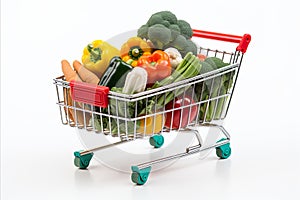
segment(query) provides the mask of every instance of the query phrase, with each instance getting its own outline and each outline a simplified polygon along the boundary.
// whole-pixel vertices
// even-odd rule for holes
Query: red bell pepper
[[[183,128],[185,127],[196,118],[197,113],[198,109],[197,105],[194,105],[193,104],[195,103],[193,99],[188,96],[182,97],[176,97],[174,101],[169,102],[165,107],[165,111],[167,112],[165,125],[167,128],[176,129]],[[188,106],[192,104],[194,106]],[[171,111],[169,110],[174,110],[175,111]]]
[[[138,60],[137,66],[144,68],[147,72],[148,73],[147,82],[148,84],[152,84],[165,78],[171,75],[172,68],[171,65],[170,59],[167,53],[161,50],[157,50],[152,53],[153,54],[147,55],[142,55]]]

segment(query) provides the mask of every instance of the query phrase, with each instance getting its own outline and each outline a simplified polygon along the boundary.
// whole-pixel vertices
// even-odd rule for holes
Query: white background
[[[300,179],[300,138],[299,121],[300,117],[299,96],[300,80],[299,51],[299,10],[295,1],[245,1],[235,0],[195,1],[157,0],[145,1],[78,1],[1,0],[1,200],[22,199],[172,199],[273,199],[299,199]],[[175,13],[177,17],[189,21],[193,28],[241,35],[249,32],[252,36],[252,40],[244,58],[237,86],[226,121],[225,127],[231,134],[232,156],[227,160],[219,161],[213,153],[204,160],[200,160],[197,155],[181,159],[166,169],[151,173],[148,181],[143,187],[138,187],[131,183],[129,174],[119,172],[108,168],[92,159],[89,170],[80,171],[73,166],[73,151],[83,149],[75,130],[60,123],[55,90],[52,79],[61,75],[60,60],[67,59],[71,62],[76,59],[80,59],[83,46],[95,39],[106,39],[118,33],[134,29],[144,24],[151,14],[162,10],[169,10]]]

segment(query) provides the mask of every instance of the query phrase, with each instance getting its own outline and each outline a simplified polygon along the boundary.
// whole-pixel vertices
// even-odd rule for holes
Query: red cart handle
[[[251,35],[249,34],[245,34],[242,36],[233,35],[229,34],[220,33],[205,31],[193,29],[193,35],[194,37],[198,37],[210,39],[219,40],[228,42],[237,43],[239,44],[236,49],[238,51],[242,51],[240,52],[245,53],[251,40]]]
[[[74,100],[80,102],[89,104],[100,107],[106,108],[108,105],[108,99],[109,87],[92,84],[87,83],[83,82],[80,82],[72,80],[71,82],[70,80],[71,98]]]

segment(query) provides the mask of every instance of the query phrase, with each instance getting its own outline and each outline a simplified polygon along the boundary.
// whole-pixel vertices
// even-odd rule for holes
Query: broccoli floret
[[[177,19],[175,15],[169,11],[163,11],[156,13],[152,14],[147,23],[147,24],[149,27],[156,24],[161,24],[167,27],[168,27],[172,24],[177,24]]]
[[[180,29],[178,25],[176,24],[171,24],[169,27],[170,29],[176,31],[180,33],[181,30]]]
[[[197,53],[197,47],[195,43],[189,39],[187,39],[182,35],[180,35],[167,46],[169,47],[173,47],[177,49],[181,54],[183,58],[188,52],[192,52],[195,56]]]
[[[163,20],[163,22],[162,20],[160,24],[164,25],[165,27],[169,28],[170,24],[171,25],[169,21],[165,20]]]
[[[180,29],[182,35],[183,35],[188,39],[190,39],[192,37],[193,33],[193,31],[189,23],[184,20],[178,20],[177,23]]]
[[[149,29],[148,25],[144,24],[146,25],[142,25],[138,30],[137,33],[139,37],[144,38],[148,38],[148,27]]]
[[[173,47],[179,50],[179,51],[183,50],[186,46],[187,45],[186,40],[186,39],[183,35],[179,35],[167,46],[172,47]]]
[[[181,53],[184,55],[188,53],[189,52],[191,52],[195,55],[197,55],[197,46],[192,40],[188,39],[186,41],[187,45]]]
[[[162,19],[167,21],[171,24],[177,24],[177,19],[176,15],[169,11],[161,11],[157,13],[154,15],[159,15],[163,18]]]
[[[161,24],[157,24],[148,28],[148,39],[153,43],[155,47],[159,49],[163,49],[164,46],[171,41],[171,30]]]
[[[161,22],[162,21],[163,21],[162,17],[159,15],[153,14],[149,19],[146,24],[150,27],[151,26],[156,24],[160,24]]]
[[[172,24],[167,20],[163,19],[161,15],[160,15],[155,14],[151,16],[147,23],[148,26],[150,27],[156,24],[161,24],[167,27],[168,27]]]
[[[178,49],[183,56],[189,51],[196,55],[197,51],[196,45],[192,42],[186,42],[193,36],[193,32],[191,27],[189,23],[184,20],[178,20],[175,14],[169,11],[163,11],[152,14],[147,23],[139,28],[137,36],[150,40],[156,48],[161,49],[165,49],[169,47],[174,47]]]
[[[180,36],[180,29],[178,25],[176,24],[171,24],[169,27],[169,28],[171,31],[172,41],[177,37],[178,37],[179,34]]]

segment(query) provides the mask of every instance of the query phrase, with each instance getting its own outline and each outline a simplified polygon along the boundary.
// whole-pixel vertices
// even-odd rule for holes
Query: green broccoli
[[[161,24],[156,24],[148,28],[148,37],[150,41],[154,44],[156,48],[161,49],[163,49],[164,45],[170,42],[171,40],[171,30]]]
[[[168,28],[169,28],[170,24],[171,25],[169,21],[165,20],[164,20],[160,22],[162,23],[161,24]]]
[[[146,24],[144,25],[143,25],[139,28],[137,33],[139,37],[144,38],[148,38],[148,28],[149,28]]]
[[[162,18],[162,19],[167,21],[171,24],[177,24],[177,19],[176,15],[169,11],[161,11],[157,13],[156,14],[156,15],[160,15]]]
[[[171,24],[169,27],[169,28],[171,31],[172,41],[177,38],[180,34],[181,32],[179,26],[176,24]]]
[[[182,50],[181,54],[185,55],[189,52],[191,52],[195,55],[197,55],[198,50],[196,45],[192,40],[188,39],[186,39],[186,45],[184,49]]]
[[[168,44],[168,47],[173,47],[177,49],[178,49],[183,58],[188,52],[192,52],[195,56],[197,53],[197,48],[196,44],[192,41],[188,39],[187,39],[182,35],[178,35],[172,42]]]
[[[149,39],[153,44],[156,48],[164,50],[169,47],[173,47],[177,48],[183,57],[189,52],[192,52],[195,56],[197,53],[197,45],[189,39],[192,37],[193,31],[189,23],[183,20],[178,20],[175,14],[169,11],[161,11],[151,15],[146,24],[141,26],[138,30],[137,36],[145,39]]]
[[[153,14],[149,19],[146,24],[147,25],[150,27],[153,25],[157,24],[161,24],[161,23],[163,20],[161,16]]]
[[[177,49],[179,50],[177,51],[181,51],[187,46],[186,42],[186,38],[182,35],[178,35],[172,42],[168,44],[168,47],[173,47]]]
[[[177,23],[180,29],[181,34],[187,38],[188,39],[190,39],[192,37],[193,33],[192,29],[189,23],[184,20],[178,20]]]
[[[149,19],[147,23],[148,26],[151,26],[157,24],[162,24],[168,27],[172,24],[177,24],[177,19],[175,15],[169,11],[162,11],[157,13],[156,13],[152,15]]]

